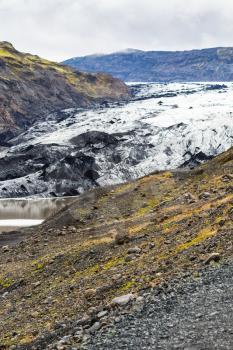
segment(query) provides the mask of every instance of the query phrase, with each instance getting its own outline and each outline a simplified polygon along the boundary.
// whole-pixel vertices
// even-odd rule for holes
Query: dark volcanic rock
[[[114,136],[104,132],[95,131],[91,131],[79,135],[71,139],[71,142],[77,146],[78,147],[82,148],[86,147],[103,148],[110,145],[117,145],[118,141],[117,140]]]
[[[61,146],[55,144],[51,145],[42,145],[32,145],[13,154],[0,159],[0,181],[4,181],[0,188],[1,197],[19,197],[37,194],[44,194],[56,196],[65,195],[76,195],[92,187],[98,186],[95,180],[99,178],[98,168],[93,157],[84,155],[77,147]]]
[[[182,164],[181,167],[188,167],[192,168],[198,165],[203,162],[207,161],[213,158],[213,156],[209,156],[202,152],[199,152],[195,154],[191,154],[190,152],[186,152],[184,155],[184,158],[188,156],[190,158]]]

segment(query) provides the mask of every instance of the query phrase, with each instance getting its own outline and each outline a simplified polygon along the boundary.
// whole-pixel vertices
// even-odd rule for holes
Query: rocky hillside
[[[133,317],[143,310],[143,304],[151,295],[155,295],[154,309],[149,314],[155,333],[161,337],[159,343],[154,344],[161,348],[174,349],[163,344],[173,344],[172,328],[177,337],[180,319],[167,321],[167,329],[161,334],[161,325],[158,320],[153,324],[152,315],[171,314],[175,300],[180,297],[175,285],[185,278],[192,284],[201,282],[206,287],[203,271],[211,266],[217,270],[226,263],[231,263],[233,256],[232,236],[233,230],[233,148],[226,152],[208,162],[192,170],[157,172],[132,182],[117,186],[93,190],[84,194],[39,227],[0,236],[0,344],[2,349],[109,349],[111,345],[103,345],[104,338],[98,337],[98,332],[108,332],[108,338],[114,343],[118,325],[125,316],[132,325]],[[211,344],[224,338],[228,345],[224,349],[231,349],[232,330],[226,322],[230,306],[226,307],[227,293],[218,300],[225,305],[223,319],[225,327],[221,338],[218,334],[222,328],[209,323],[215,317],[211,310],[217,308],[217,294],[224,285],[229,292],[232,287],[229,277],[231,269],[223,271],[214,281],[217,289],[212,296],[213,308],[208,306],[209,319],[204,329],[212,334]],[[197,328],[204,316],[200,311],[196,313],[194,299],[190,303],[196,319],[196,326],[192,326],[189,334],[201,341]],[[183,317],[185,312],[192,316],[184,300],[183,304],[179,303],[179,317]],[[135,344],[134,327],[127,336],[128,345],[132,340]],[[189,299],[194,295],[193,287],[184,287]],[[133,347],[137,349],[154,349],[153,345],[145,347]],[[121,343],[119,349],[131,348]],[[178,341],[185,341],[184,332]],[[204,300],[209,300],[204,290]],[[226,278],[220,282],[221,275]],[[117,335],[117,341],[123,342]],[[145,335],[145,339],[153,339]],[[146,332],[144,323],[142,329]]]
[[[168,52],[164,51],[152,51],[128,50],[122,52],[105,55],[94,55],[83,57],[78,57],[69,59],[63,63],[78,69],[89,72],[106,72],[125,81],[163,82],[180,81],[184,82],[199,81],[233,81],[233,48],[212,48],[208,49],[187,51]]]
[[[34,121],[44,119],[50,112],[73,107],[87,107],[92,106],[96,102],[100,102],[104,100],[117,100],[128,97],[128,91],[126,86],[120,81],[106,74],[85,74],[59,64],[42,59],[40,57],[22,53],[16,50],[10,43],[4,42],[0,42],[0,145],[3,145],[10,138],[16,134],[32,125]]]

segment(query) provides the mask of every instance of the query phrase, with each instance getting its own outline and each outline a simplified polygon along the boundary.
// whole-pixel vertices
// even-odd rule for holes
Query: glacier
[[[175,169],[179,167],[192,167],[225,151],[233,145],[233,83],[140,83],[128,83],[134,95],[128,103],[102,104],[90,110],[78,109],[73,108],[51,114],[47,117],[45,121],[34,124],[30,129],[10,141],[11,146],[0,153],[0,165],[2,169],[5,164],[5,169],[0,170],[0,193],[2,197],[38,195],[43,196],[59,196],[79,194],[92,187],[110,185],[132,180],[158,170]],[[18,166],[11,170],[12,164],[17,164],[20,157],[24,172]],[[44,155],[39,158],[38,153]]]

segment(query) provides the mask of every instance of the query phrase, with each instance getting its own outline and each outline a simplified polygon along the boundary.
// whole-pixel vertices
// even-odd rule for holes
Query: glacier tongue
[[[7,160],[12,155],[17,158],[17,154],[21,154],[31,147],[46,147],[46,160],[40,159],[45,176],[38,176],[38,190],[35,178],[40,168],[29,168],[27,176],[34,178],[35,188],[34,193],[64,195],[70,190],[79,192],[98,185],[114,184],[136,178],[157,170],[173,169],[185,165],[193,166],[214,156],[233,146],[233,83],[175,83],[167,84],[139,83],[130,85],[134,92],[134,97],[129,103],[120,105],[101,106],[95,109],[89,110],[72,109],[59,112],[49,116],[45,122],[36,124],[23,134],[11,141],[12,147],[0,155],[0,163]],[[5,196],[10,194],[8,187],[14,185],[14,179],[4,179],[4,174],[0,174],[0,194],[5,187]],[[14,174],[16,190],[13,195],[22,195],[18,189],[21,182],[26,190],[25,174]],[[86,156],[89,165],[85,172],[80,175],[80,168],[83,164]],[[57,170],[61,165],[59,157],[62,157],[63,169]],[[30,188],[27,194],[32,194],[32,185],[29,180]],[[73,172],[70,180],[68,175],[71,168]],[[43,180],[48,182],[46,186],[42,186]],[[75,170],[79,178],[75,179]],[[49,156],[50,148],[54,150]],[[60,150],[55,152],[54,147]],[[73,159],[68,158],[69,153]],[[58,182],[64,184],[58,186]],[[80,161],[76,162],[77,156]]]

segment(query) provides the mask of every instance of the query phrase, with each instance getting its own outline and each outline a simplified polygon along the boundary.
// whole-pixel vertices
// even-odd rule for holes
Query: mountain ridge
[[[182,51],[147,51],[132,49],[128,52],[118,52],[95,56],[87,56],[71,58],[63,62],[63,63],[88,72],[92,72],[103,71],[111,74],[125,81],[169,82],[176,81],[188,82],[195,81],[233,81],[233,47],[215,47],[213,48],[188,50]]]

